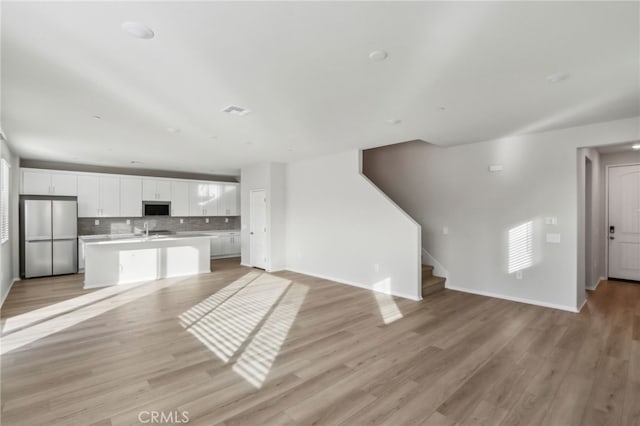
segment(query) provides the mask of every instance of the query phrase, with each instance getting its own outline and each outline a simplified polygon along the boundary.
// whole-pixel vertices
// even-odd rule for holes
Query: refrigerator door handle
[[[28,242],[44,242],[53,240],[50,238],[52,237],[46,237],[48,236],[42,237],[36,236],[38,237],[32,237],[26,240]]]
[[[76,240],[77,238],[78,237],[70,236],[62,236],[54,238],[53,241],[61,241]]]

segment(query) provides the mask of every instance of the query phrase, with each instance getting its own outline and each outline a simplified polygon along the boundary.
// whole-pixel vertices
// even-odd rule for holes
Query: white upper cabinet
[[[184,181],[171,181],[171,216],[189,216],[189,183]]]
[[[235,216],[239,215],[238,196],[238,183],[225,183],[220,185],[220,196],[218,206],[218,216]]]
[[[78,217],[100,217],[99,180],[98,176],[87,175],[78,177]]]
[[[220,193],[220,184],[209,182],[193,182],[189,184],[189,216],[216,216],[218,209],[218,200]]]
[[[85,175],[80,175],[78,178],[78,217],[115,217],[120,216],[120,178],[116,177]]]
[[[77,195],[77,178],[75,174],[69,173],[31,169],[23,169],[21,174],[22,176],[22,189],[21,193],[27,195],[49,195],[72,196]]]
[[[143,196],[143,200],[148,201],[171,201],[171,180],[160,179],[146,178],[143,181],[143,188],[142,192]]]
[[[132,177],[122,177],[120,180],[120,216],[127,217],[142,217],[142,178]]]
[[[23,168],[21,172],[21,193],[26,195],[71,196],[78,196],[78,216],[87,218],[104,217],[143,217],[142,201],[171,202],[171,216],[177,217],[200,216],[240,216],[240,184],[235,182],[196,181],[120,175]]]

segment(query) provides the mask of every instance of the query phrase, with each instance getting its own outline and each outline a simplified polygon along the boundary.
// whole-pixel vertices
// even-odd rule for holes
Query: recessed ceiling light
[[[248,109],[244,108],[234,105],[228,105],[230,106],[225,107],[222,111],[230,114],[239,116],[243,116],[249,113],[251,111]]]
[[[374,50],[376,51],[372,51],[369,55],[369,59],[375,62],[381,62],[387,59],[388,55],[387,51],[381,50]]]
[[[396,125],[402,123],[402,120],[398,119],[388,119],[387,118],[386,123],[393,125]]]
[[[546,78],[547,82],[554,84],[562,82],[567,80],[571,77],[569,73],[555,73],[557,74],[552,74],[547,76]]]
[[[170,133],[175,134],[180,132],[180,128],[170,127],[166,130]]]
[[[446,109],[446,107],[442,106],[441,105],[438,109],[441,111],[445,111]]]
[[[150,28],[144,25],[134,22],[125,22],[121,24],[122,30],[126,32],[130,35],[137,38],[145,39],[149,39],[153,38],[155,34]]]
[[[632,149],[635,150],[640,150],[640,144],[634,144],[633,146],[632,144]]]

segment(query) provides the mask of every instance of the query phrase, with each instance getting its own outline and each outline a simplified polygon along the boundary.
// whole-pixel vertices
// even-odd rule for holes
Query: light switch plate
[[[557,217],[545,217],[545,225],[557,225]]]
[[[489,171],[492,172],[496,172],[503,171],[503,165],[490,165],[489,167]]]
[[[549,243],[560,243],[561,241],[561,235],[557,233],[547,233],[546,236],[546,242]]]

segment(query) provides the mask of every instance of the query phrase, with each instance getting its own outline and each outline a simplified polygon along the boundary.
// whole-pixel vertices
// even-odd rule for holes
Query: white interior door
[[[609,167],[609,277],[640,281],[640,164],[630,166]]]
[[[251,266],[266,269],[267,265],[267,248],[266,225],[266,196],[264,190],[254,190],[250,192],[250,256]]]

